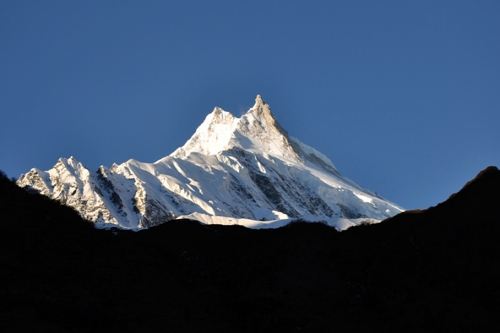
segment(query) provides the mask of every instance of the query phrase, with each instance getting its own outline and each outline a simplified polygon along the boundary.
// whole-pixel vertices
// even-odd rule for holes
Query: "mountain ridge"
[[[72,157],[68,159],[60,158],[52,170],[44,171],[34,169],[19,177],[18,184],[23,187],[31,187],[76,209],[83,217],[99,226],[118,226],[123,228],[142,229],[161,224],[175,218],[193,218],[206,223],[237,224],[257,228],[278,227],[298,218],[323,221],[340,229],[366,221],[377,222],[400,212],[401,208],[340,174],[330,160],[321,153],[290,136],[274,116],[269,105],[258,95],[252,108],[239,118],[217,107],[208,115],[189,140],[171,154],[152,163],[145,163],[131,159],[121,164],[113,164],[110,168],[103,166],[93,173]]]
[[[277,229],[254,230],[240,226],[205,225],[191,220],[174,220],[138,233],[120,229],[100,230],[85,222],[74,210],[34,191],[21,189],[0,172],[0,253],[2,265],[0,279],[0,329],[4,332],[34,331],[129,332],[163,330],[184,332],[273,332],[285,330],[291,332],[388,332],[499,331],[500,325],[497,314],[500,309],[499,272],[495,268],[500,257],[500,209],[500,170],[488,168],[446,201],[424,210],[403,212],[381,223],[353,227],[343,232],[319,223],[293,223]]]

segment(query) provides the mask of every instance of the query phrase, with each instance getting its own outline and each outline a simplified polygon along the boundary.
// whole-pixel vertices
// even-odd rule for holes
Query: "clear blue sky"
[[[251,107],[258,93],[270,104],[274,114],[290,134],[327,155],[344,175],[407,209],[428,207],[444,200],[489,164],[500,166],[500,1],[95,1],[2,1],[0,6],[0,168],[13,178],[36,167],[47,171],[59,158],[73,156],[92,170],[131,158],[146,162],[153,162],[171,153],[191,136],[215,105],[238,116]]]

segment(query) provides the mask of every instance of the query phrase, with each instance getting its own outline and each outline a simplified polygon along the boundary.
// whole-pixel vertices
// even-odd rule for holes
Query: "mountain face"
[[[20,177],[17,184],[22,187],[30,187],[45,195],[72,207],[86,219],[94,222],[99,226],[115,226],[127,229],[149,228],[177,218],[190,218],[210,224],[239,224],[254,228],[278,227],[294,219],[321,220],[339,229],[343,229],[363,221],[376,222],[401,212],[401,208],[342,176],[327,157],[289,135],[273,115],[268,105],[258,95],[254,106],[245,114],[239,118],[217,107],[206,118],[189,140],[171,154],[153,163],[144,163],[132,159],[119,165],[114,164],[109,168],[102,166],[96,171],[90,171],[73,157],[59,159],[52,169],[44,171],[35,168]]]

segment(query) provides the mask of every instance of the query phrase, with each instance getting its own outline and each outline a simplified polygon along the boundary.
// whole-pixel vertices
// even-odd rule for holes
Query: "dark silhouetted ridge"
[[[500,221],[498,207],[500,200],[500,170],[490,166],[446,201],[426,210],[405,212],[376,225],[360,226],[341,232],[320,223],[297,222],[278,229],[253,230],[238,226],[205,225],[191,220],[175,220],[141,232],[93,229],[91,224],[82,220],[73,210],[45,197],[24,191],[0,173],[0,331],[5,332],[31,331],[70,332],[127,332],[150,331],[193,332],[387,332],[499,331],[500,296],[498,263],[500,258]]]

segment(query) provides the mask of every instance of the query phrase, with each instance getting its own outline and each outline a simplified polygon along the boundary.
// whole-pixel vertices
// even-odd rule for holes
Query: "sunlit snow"
[[[131,159],[119,165],[113,164],[111,168],[102,167],[93,173],[72,157],[68,159],[61,158],[52,169],[46,172],[34,169],[19,178],[18,184],[38,189],[41,193],[72,206],[85,218],[102,227],[115,226],[128,229],[147,228],[177,218],[190,218],[209,224],[236,224],[254,228],[275,228],[299,218],[315,221],[321,221],[342,230],[365,221],[373,223],[402,212],[401,208],[341,175],[329,159],[314,149],[289,136],[272,114],[270,107],[257,95],[255,105],[245,114],[239,118],[217,107],[206,118],[186,144],[167,156],[153,163],[144,163]]]

